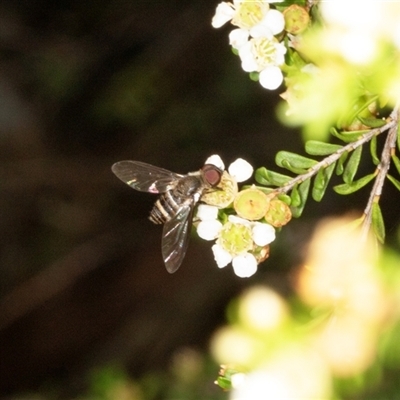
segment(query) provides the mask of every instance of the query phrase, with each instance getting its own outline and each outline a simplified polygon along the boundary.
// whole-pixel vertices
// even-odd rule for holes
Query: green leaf
[[[291,168],[303,170],[307,170],[317,164],[317,161],[308,158],[291,152],[285,151],[279,151],[276,156],[275,161],[277,165],[283,168]]]
[[[311,179],[309,178],[302,182],[298,187],[298,192],[300,199],[300,204],[297,206],[293,206],[293,204],[292,203],[291,209],[293,217],[297,218],[300,217],[304,209],[307,199],[309,191]]]
[[[400,159],[394,154],[393,153],[391,157],[398,172],[400,175]]]
[[[357,118],[362,124],[371,128],[378,128],[384,126],[387,122],[387,121],[383,119],[371,118],[364,118],[360,116],[357,116]]]
[[[360,138],[365,133],[369,132],[369,130],[351,131],[343,131],[339,133],[335,128],[330,128],[330,133],[334,136],[347,143],[353,142]]]
[[[399,181],[392,176],[388,174],[387,177],[394,185],[400,192],[400,181]]]
[[[344,164],[347,159],[349,153],[350,152],[346,151],[340,157],[337,163],[336,174],[339,175],[343,174],[344,170]]]
[[[314,200],[320,202],[323,197],[332,175],[335,168],[335,162],[327,167],[319,170],[315,179],[312,191],[312,196]]]
[[[354,181],[350,184],[346,183],[335,186],[333,188],[338,194],[345,195],[353,193],[357,191],[369,183],[376,175],[376,173],[372,173],[363,177],[356,181]]]
[[[276,197],[278,197],[278,199],[282,201],[288,205],[291,205],[291,197],[289,195],[285,194],[280,194]]]
[[[298,189],[298,185],[295,185],[292,190],[291,193],[291,206],[294,207],[298,207],[301,203],[301,198]]]
[[[379,165],[380,161],[377,155],[377,137],[375,136],[374,135],[370,142],[370,150],[372,158],[372,160],[375,165]]]
[[[315,140],[310,140],[305,143],[305,150],[308,154],[312,155],[321,156],[329,155],[333,153],[342,148],[342,146]]]
[[[307,173],[308,170],[307,169],[299,168],[293,166],[286,160],[282,160],[282,162],[280,166],[283,168],[285,168],[290,171],[297,175],[302,175],[306,173]]]
[[[292,179],[291,177],[268,170],[264,167],[263,167],[256,169],[255,176],[255,180],[259,183],[266,186],[270,185],[271,186],[276,186],[280,187],[285,185],[287,183]]]
[[[384,243],[385,237],[385,229],[384,222],[379,203],[375,202],[372,205],[372,226],[375,234],[380,243]]]
[[[360,160],[361,160],[362,146],[358,146],[352,153],[348,161],[344,170],[343,177],[344,182],[348,184],[351,184],[353,180],[359,166]]]

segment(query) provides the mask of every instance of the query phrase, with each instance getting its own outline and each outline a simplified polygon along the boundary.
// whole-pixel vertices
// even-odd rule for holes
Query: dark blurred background
[[[348,198],[329,193],[320,205],[310,200],[303,219],[290,223],[272,246],[271,257],[261,266],[258,274],[247,280],[236,278],[230,266],[220,271],[214,263],[209,243],[193,238],[182,267],[175,275],[169,275],[163,265],[160,252],[161,228],[150,223],[147,218],[155,197],[131,190],[113,175],[110,168],[114,162],[125,159],[140,160],[182,173],[198,169],[209,155],[218,153],[227,165],[240,156],[254,165],[274,168],[274,154],[281,149],[301,152],[302,142],[298,131],[288,129],[278,123],[274,114],[281,90],[270,93],[249,79],[228,46],[228,28],[214,30],[210,24],[217,2],[209,0],[196,2],[183,0],[155,1],[97,0],[77,1],[3,0],[0,4],[0,241],[0,392],[4,397],[57,386],[59,398],[75,396],[85,389],[87,370],[118,362],[134,377],[166,368],[176,350],[186,346],[206,351],[211,333],[224,322],[226,306],[231,298],[252,283],[266,283],[285,294],[290,293],[290,272],[300,260],[311,227],[320,216],[363,207],[369,192]],[[390,236],[399,221],[399,205],[387,200]]]

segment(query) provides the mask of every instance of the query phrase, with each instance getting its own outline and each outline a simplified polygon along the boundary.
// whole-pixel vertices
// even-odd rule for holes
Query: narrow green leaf
[[[357,116],[357,118],[362,124],[367,126],[371,128],[378,128],[384,126],[387,122],[387,121],[383,119],[371,118],[364,118],[360,116]]]
[[[291,177],[274,172],[270,170],[268,170],[264,167],[263,167],[256,169],[255,176],[255,180],[259,183],[266,186],[270,185],[271,186],[276,186],[280,187],[285,185],[287,183],[292,179]]]
[[[400,192],[400,181],[399,181],[392,176],[388,174],[387,177],[394,185]]]
[[[377,154],[377,137],[375,136],[374,135],[370,142],[370,150],[372,158],[372,160],[375,165],[379,165],[380,161]]]
[[[346,161],[349,154],[348,151],[345,151],[340,157],[337,163],[336,174],[339,175],[343,174],[344,170],[344,164]]]
[[[394,153],[391,157],[396,168],[399,174],[400,174],[400,160]]]
[[[291,206],[294,207],[298,207],[301,203],[301,198],[298,189],[298,185],[294,186],[291,192]]]
[[[360,160],[361,160],[362,146],[358,146],[352,153],[348,161],[344,170],[343,177],[344,182],[348,184],[351,184],[353,180],[359,166]]]
[[[342,146],[334,144],[318,141],[314,140],[310,140],[305,143],[305,150],[308,154],[312,155],[321,156],[329,155],[333,153],[342,148]]]
[[[319,170],[315,179],[312,191],[312,196],[314,200],[320,202],[323,197],[332,175],[335,168],[335,162],[327,167]]]
[[[280,194],[276,197],[278,197],[278,199],[282,201],[288,205],[291,205],[291,197],[289,195],[285,194]]]
[[[297,168],[293,166],[286,160],[282,160],[282,164],[280,165],[283,169],[284,168],[297,175],[301,175],[306,173],[308,170],[309,169]]]
[[[372,226],[375,234],[380,243],[384,243],[385,237],[385,229],[384,222],[379,203],[375,202],[372,205]]]
[[[293,217],[297,218],[300,217],[304,209],[307,199],[309,191],[311,179],[309,178],[301,183],[298,187],[298,191],[300,198],[300,204],[297,206],[291,206],[291,210],[293,215]]]
[[[353,193],[357,191],[369,183],[376,175],[376,173],[372,173],[363,177],[356,181],[354,181],[350,184],[346,183],[335,186],[333,188],[338,194],[345,195]]]
[[[308,158],[291,152],[285,151],[279,151],[276,156],[275,161],[277,165],[284,168],[288,168],[288,167],[297,169],[306,170],[317,164],[317,161]]]
[[[369,130],[351,131],[345,131],[339,132],[334,128],[330,128],[330,133],[334,136],[347,143],[353,142],[360,138],[363,134],[364,134],[370,131]]]

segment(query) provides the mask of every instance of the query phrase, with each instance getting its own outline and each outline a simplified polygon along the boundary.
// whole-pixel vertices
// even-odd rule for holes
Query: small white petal
[[[247,72],[252,72],[257,70],[258,66],[257,62],[254,57],[252,50],[252,44],[249,40],[239,48],[239,56],[241,60],[241,65],[243,70]]]
[[[262,223],[255,223],[252,230],[253,234],[253,240],[257,246],[264,246],[274,241],[276,237],[275,231],[274,227],[268,224]]]
[[[257,262],[255,258],[252,254],[248,253],[241,255],[239,255],[233,258],[232,263],[233,268],[236,275],[243,278],[249,277],[253,275],[257,270]]]
[[[200,204],[197,209],[197,216],[200,220],[204,221],[209,220],[216,220],[218,215],[218,208],[215,206],[204,204]]]
[[[209,157],[208,157],[205,163],[206,164],[210,164],[214,165],[220,169],[223,170],[225,169],[225,166],[220,156],[218,155],[213,155]]]
[[[231,31],[229,35],[229,43],[233,48],[238,49],[247,43],[249,37],[249,33],[247,30],[238,28]]]
[[[219,268],[223,268],[224,267],[232,261],[232,256],[218,244],[212,245],[212,249],[216,263]]]
[[[266,23],[264,23],[260,22],[260,23],[256,25],[250,29],[250,33],[251,37],[256,38],[265,37],[270,39],[274,36],[273,35],[271,30]]]
[[[283,31],[285,24],[285,22],[283,14],[279,11],[274,9],[270,9],[264,19],[265,23],[268,27],[274,36],[275,35],[276,35]]]
[[[248,180],[252,175],[254,170],[250,163],[241,158],[239,158],[231,164],[230,165],[228,169],[229,174],[234,177],[237,182],[242,182]]]
[[[212,20],[212,25],[214,28],[218,28],[222,26],[227,22],[233,18],[235,11],[231,6],[230,4],[225,2],[221,2],[216,8],[216,12]]]
[[[283,76],[282,72],[279,67],[274,66],[270,66],[260,72],[259,77],[259,81],[261,85],[265,88],[270,90],[274,90],[278,88],[281,84],[283,81]]]
[[[228,220],[228,221],[233,223],[240,224],[247,226],[251,226],[251,222],[250,221],[243,218],[239,217],[235,215],[229,215]]]
[[[209,220],[205,221],[201,221],[198,225],[197,228],[197,232],[198,236],[205,240],[213,240],[217,238],[220,231],[222,227],[222,223],[220,221],[216,220]]]

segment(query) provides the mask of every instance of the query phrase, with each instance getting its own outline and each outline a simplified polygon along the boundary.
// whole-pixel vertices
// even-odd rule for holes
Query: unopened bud
[[[309,14],[305,8],[300,6],[296,4],[292,4],[292,5],[285,9],[283,13],[285,21],[285,30],[289,33],[296,35],[301,33],[308,27],[310,20]]]
[[[256,188],[250,188],[239,192],[235,199],[234,204],[234,208],[237,214],[241,217],[250,221],[257,220],[261,219],[266,213],[269,207],[269,200],[265,193],[260,190]]]

